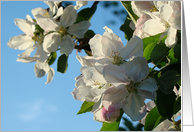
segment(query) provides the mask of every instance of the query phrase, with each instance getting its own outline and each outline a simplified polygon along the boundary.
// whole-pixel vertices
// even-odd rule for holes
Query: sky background
[[[66,73],[62,74],[56,71],[57,67],[56,61],[51,67],[55,70],[54,78],[50,84],[45,84],[47,76],[40,78],[35,77],[34,68],[35,63],[26,63],[16,62],[18,55],[24,51],[19,50],[15,50],[8,47],[7,43],[11,37],[19,35],[23,33],[14,23],[14,19],[17,18],[25,19],[27,14],[31,15],[31,10],[38,7],[49,8],[44,2],[40,1],[1,1],[1,131],[96,131],[100,130],[102,123],[93,120],[93,114],[89,112],[81,115],[76,115],[81,106],[82,102],[74,99],[71,93],[75,87],[75,82],[74,78],[80,74],[81,65],[76,59],[76,51],[74,50],[70,55],[68,61],[69,66]],[[103,27],[107,26],[111,28],[113,32],[120,36],[125,46],[126,42],[123,32],[118,29],[122,23],[119,19],[114,17],[111,13],[100,6],[98,8],[91,20],[91,28],[95,33],[103,35],[104,31]],[[193,60],[192,49],[194,48],[193,44],[189,44],[189,42],[194,42],[190,39],[194,36],[187,32],[188,52],[189,60]],[[185,8],[186,16],[185,14],[186,20],[190,20],[190,17],[188,9],[191,9],[192,2],[187,2],[186,7],[191,7],[189,8]],[[118,24],[114,25],[107,25],[107,20],[108,20],[114,18]],[[194,29],[193,22],[192,21],[186,21],[187,29]],[[81,9],[91,6],[93,2],[90,1],[87,6],[82,7]],[[190,67],[194,66],[193,61],[190,61]],[[190,68],[190,73],[194,73],[194,69]],[[79,53],[83,57],[86,53]],[[192,74],[190,74],[191,80],[194,78]],[[58,52],[58,58],[60,55]]]

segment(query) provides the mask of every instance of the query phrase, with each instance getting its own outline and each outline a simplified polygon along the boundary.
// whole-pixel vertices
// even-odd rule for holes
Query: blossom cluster
[[[137,21],[138,22],[134,25],[132,22],[130,25],[135,31],[134,30],[134,34],[142,38],[144,38],[155,35],[161,33],[162,33],[161,38],[167,35],[167,37],[165,41],[166,46],[169,47],[173,47],[177,42],[177,38],[176,33],[177,35],[177,30],[181,30],[181,1],[132,1],[131,4],[133,11],[139,18]]]
[[[72,93],[74,98],[78,100],[91,102],[95,102],[92,111],[94,114],[94,119],[98,121],[105,122],[114,122],[120,115],[120,109],[123,109],[126,114],[134,121],[138,121],[144,117],[146,113],[146,107],[144,103],[145,98],[154,100],[156,97],[156,92],[158,88],[154,79],[149,77],[148,78],[149,70],[148,64],[146,60],[143,56],[143,42],[139,37],[135,36],[124,46],[119,36],[113,33],[111,29],[107,27],[104,27],[105,31],[103,35],[96,34],[89,42],[92,52],[93,56],[82,56],[77,55],[77,59],[78,59],[82,66],[80,70],[82,74],[76,78],[76,88]]]
[[[32,62],[36,62],[34,69],[36,77],[42,77],[48,73],[46,85],[52,81],[54,75],[54,71],[48,63],[52,53],[57,51],[60,46],[60,54],[66,54],[67,56],[71,53],[74,48],[75,44],[72,39],[72,37],[77,38],[84,38],[84,35],[90,26],[91,25],[89,21],[83,21],[76,23],[77,17],[77,10],[82,6],[88,3],[84,1],[78,1],[76,6],[69,5],[64,10],[63,7],[58,8],[57,4],[62,1],[43,1],[49,6],[49,10],[41,8],[36,8],[31,11],[34,17],[34,19],[29,15],[26,16],[26,19],[21,19],[17,18],[14,20],[15,24],[25,33],[18,36],[13,37],[9,40],[7,44],[10,48],[22,50],[26,50],[23,53],[18,55],[17,61],[27,63]],[[34,56],[31,56],[31,53],[36,49]]]

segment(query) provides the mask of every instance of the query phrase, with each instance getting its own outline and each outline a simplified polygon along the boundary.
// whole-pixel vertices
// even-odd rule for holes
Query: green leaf
[[[120,111],[120,115],[115,122],[112,123],[108,123],[104,122],[101,129],[99,130],[102,131],[118,131],[120,122],[123,114],[124,113],[122,109]]]
[[[168,61],[166,57],[168,55],[170,48],[166,47],[165,42],[165,40],[167,36],[165,37],[161,40],[159,44],[156,45],[152,51],[151,56],[150,56],[153,63],[159,68],[163,67],[165,65],[167,65],[165,64],[169,62]]]
[[[142,39],[143,43],[143,50],[144,52],[143,57],[145,57],[147,61],[149,61],[151,57],[151,54],[153,50],[157,43],[158,44],[159,43],[161,34],[157,34],[157,35],[149,37]]]
[[[173,90],[175,84],[180,80],[181,80],[181,76],[180,75],[177,71],[173,70],[167,70],[166,72],[162,72],[161,76],[157,79],[156,79],[159,86],[159,88],[162,92],[166,94],[170,94]]]
[[[144,130],[146,131],[150,131],[154,129],[161,121],[165,120],[165,118],[162,118],[159,113],[157,109],[157,107],[154,107],[148,114],[146,117],[145,121]]]
[[[68,65],[67,59],[68,61],[68,56],[65,55],[67,54],[64,54],[60,56],[58,60],[57,67],[57,71],[63,73],[65,73],[67,69]]]
[[[170,64],[177,62],[181,62],[181,44],[177,44],[171,49],[170,50],[168,56],[168,57],[170,60]]]
[[[76,23],[83,21],[86,21],[84,20],[89,21],[90,21],[90,20],[95,12],[97,8],[97,6],[92,7],[94,8],[85,8],[81,10],[78,14],[77,20]]]
[[[47,60],[49,65],[52,65],[56,59],[57,55],[57,53],[56,52],[52,52],[49,57],[48,60]]]
[[[126,17],[125,21],[123,25],[121,25],[120,30],[124,32],[125,34],[125,38],[129,41],[133,35],[133,31],[134,32],[130,27],[129,25],[131,21],[132,20],[130,20]]]
[[[176,96],[174,92],[171,92],[171,94],[164,94],[162,91],[158,90],[157,93],[157,97],[155,102],[158,110],[161,116],[165,118],[169,118],[167,119],[171,120],[171,118],[173,115],[173,106],[175,102],[176,98]]]
[[[96,103],[94,102],[90,102],[84,101],[81,107],[81,108],[77,114],[81,114],[92,111],[93,105]]]
[[[94,37],[95,34],[93,30],[87,30],[87,31],[84,35],[85,37],[90,38]]]
[[[121,1],[122,4],[126,10],[131,19],[134,23],[135,25],[137,23],[137,19],[140,18],[133,12],[131,4],[131,1]]]

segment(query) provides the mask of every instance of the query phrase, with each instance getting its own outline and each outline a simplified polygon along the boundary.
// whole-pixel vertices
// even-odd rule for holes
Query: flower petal
[[[49,53],[57,51],[58,48],[61,42],[61,35],[59,33],[55,32],[51,33],[47,35],[44,37],[44,41],[42,45],[43,45],[43,48],[45,52]]]
[[[61,41],[60,48],[60,53],[63,54],[65,53],[68,57],[69,53],[70,55],[73,50],[75,46],[75,44],[72,39],[69,35],[65,35],[62,39]]]
[[[148,78],[150,79],[147,79],[143,81],[139,84],[137,88],[138,92],[139,95],[145,98],[153,100],[156,98],[157,94],[156,92],[158,89],[157,85],[154,79],[152,78]]]
[[[102,36],[98,34],[97,33],[94,37],[89,40],[89,44],[92,52],[92,55],[95,57],[104,57],[105,56],[102,51],[102,43],[101,42]]]
[[[15,36],[11,38],[10,39],[7,44],[10,48],[22,50],[24,50],[28,48],[34,44],[34,40],[33,42],[32,37],[24,35],[24,34],[16,36]]]
[[[127,76],[131,78],[132,79],[134,83],[139,82],[146,78],[148,76],[149,72],[149,68],[147,62],[147,60],[143,57],[132,57],[128,62],[124,63],[124,68]]]
[[[54,72],[53,68],[50,67],[50,71],[49,69],[47,77],[47,82],[44,84],[47,84],[51,82],[53,78],[54,74]]]
[[[160,21],[156,19],[149,19],[151,20],[147,20],[144,24],[143,29],[143,31],[147,33],[147,34],[154,35],[164,32],[165,30],[166,29]]]
[[[74,24],[69,27],[68,32],[69,33],[73,35],[78,38],[84,38],[84,35],[90,26],[91,25],[90,22],[86,21],[81,21],[81,22]]]
[[[133,56],[138,56],[142,57],[143,55],[143,42],[139,37],[135,36],[134,37],[130,39],[130,40],[125,47],[124,47],[120,50],[120,54],[121,56],[124,60],[128,59]]]
[[[65,28],[71,25],[76,22],[77,16],[77,12],[72,5],[67,6],[64,10],[63,13],[60,18],[60,22],[61,26],[65,27]]]
[[[159,10],[160,12],[161,17],[160,15],[160,17],[166,21],[167,23],[168,21],[171,16],[173,12],[173,11],[172,7],[168,4],[165,4],[161,6]]]
[[[176,33],[177,35],[177,29],[175,29],[172,27],[170,27],[168,31],[168,35],[165,41],[166,46],[170,48],[172,48],[177,42],[177,38]]]
[[[143,98],[137,94],[133,92],[131,92],[127,98],[126,100],[126,104],[123,108],[124,112],[130,117],[132,121],[137,121],[142,119],[146,114],[146,106],[145,106]]]

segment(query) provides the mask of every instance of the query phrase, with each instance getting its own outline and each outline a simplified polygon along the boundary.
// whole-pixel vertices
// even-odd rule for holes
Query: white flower
[[[83,6],[87,5],[88,3],[88,1],[76,1],[76,6],[74,8],[77,10],[81,8]]]
[[[13,37],[8,41],[7,45],[11,48],[15,49],[24,50],[32,46],[35,42],[34,35],[35,27],[35,23],[33,23],[33,21],[29,15],[26,16],[26,20],[24,19],[20,19],[16,18],[14,21],[16,25],[17,26],[26,34],[22,34],[18,36]]]
[[[109,28],[105,26],[104,28],[105,30],[104,34],[102,36],[98,34],[97,34],[92,38],[90,39],[89,44],[94,58],[102,58],[98,61],[109,63],[112,63],[118,65],[123,64],[125,60],[126,60],[133,56],[143,56],[143,43],[141,39],[139,37],[135,36],[125,45],[127,46],[123,46],[123,44],[120,38],[120,37],[113,33],[113,31]]]
[[[155,14],[148,12],[144,12],[151,16],[153,18],[148,20],[144,23],[143,30],[144,32],[150,35],[155,35],[161,33],[163,33],[163,36],[167,34],[167,37],[165,41],[166,46],[171,48],[172,47],[176,44],[176,40],[177,38],[176,36],[177,30],[181,30],[181,9],[174,8],[172,7],[177,6],[178,3],[174,3],[176,2],[169,4],[163,4],[159,9],[159,15],[155,15]]]
[[[48,53],[55,52],[58,48],[60,45],[60,50],[61,54],[64,54],[69,55],[72,51],[73,50],[75,45],[70,35],[74,35],[77,38],[83,38],[85,33],[90,25],[91,24],[87,21],[82,21],[78,23],[74,24],[76,21],[77,17],[77,13],[73,6],[71,5],[70,5],[63,10],[63,14],[61,15],[59,23],[49,18],[44,18],[41,16],[43,15],[38,13],[37,9],[33,9],[32,12],[36,19],[38,24],[47,32],[53,31],[52,32],[52,33],[47,34],[44,39],[43,45],[43,49]]]
[[[103,75],[106,81],[110,83],[112,86],[108,88],[105,92],[104,96],[102,99],[102,103],[106,110],[109,111],[116,110],[122,108],[123,108],[124,112],[134,121],[140,120],[141,119],[145,116],[146,112],[146,108],[144,102],[144,98],[152,99],[152,100],[156,98],[156,90],[158,89],[154,79],[150,78],[147,78],[149,71],[149,70],[146,59],[142,57],[131,57],[129,61],[120,66],[114,65],[109,64],[109,65],[104,66],[103,73]]]

